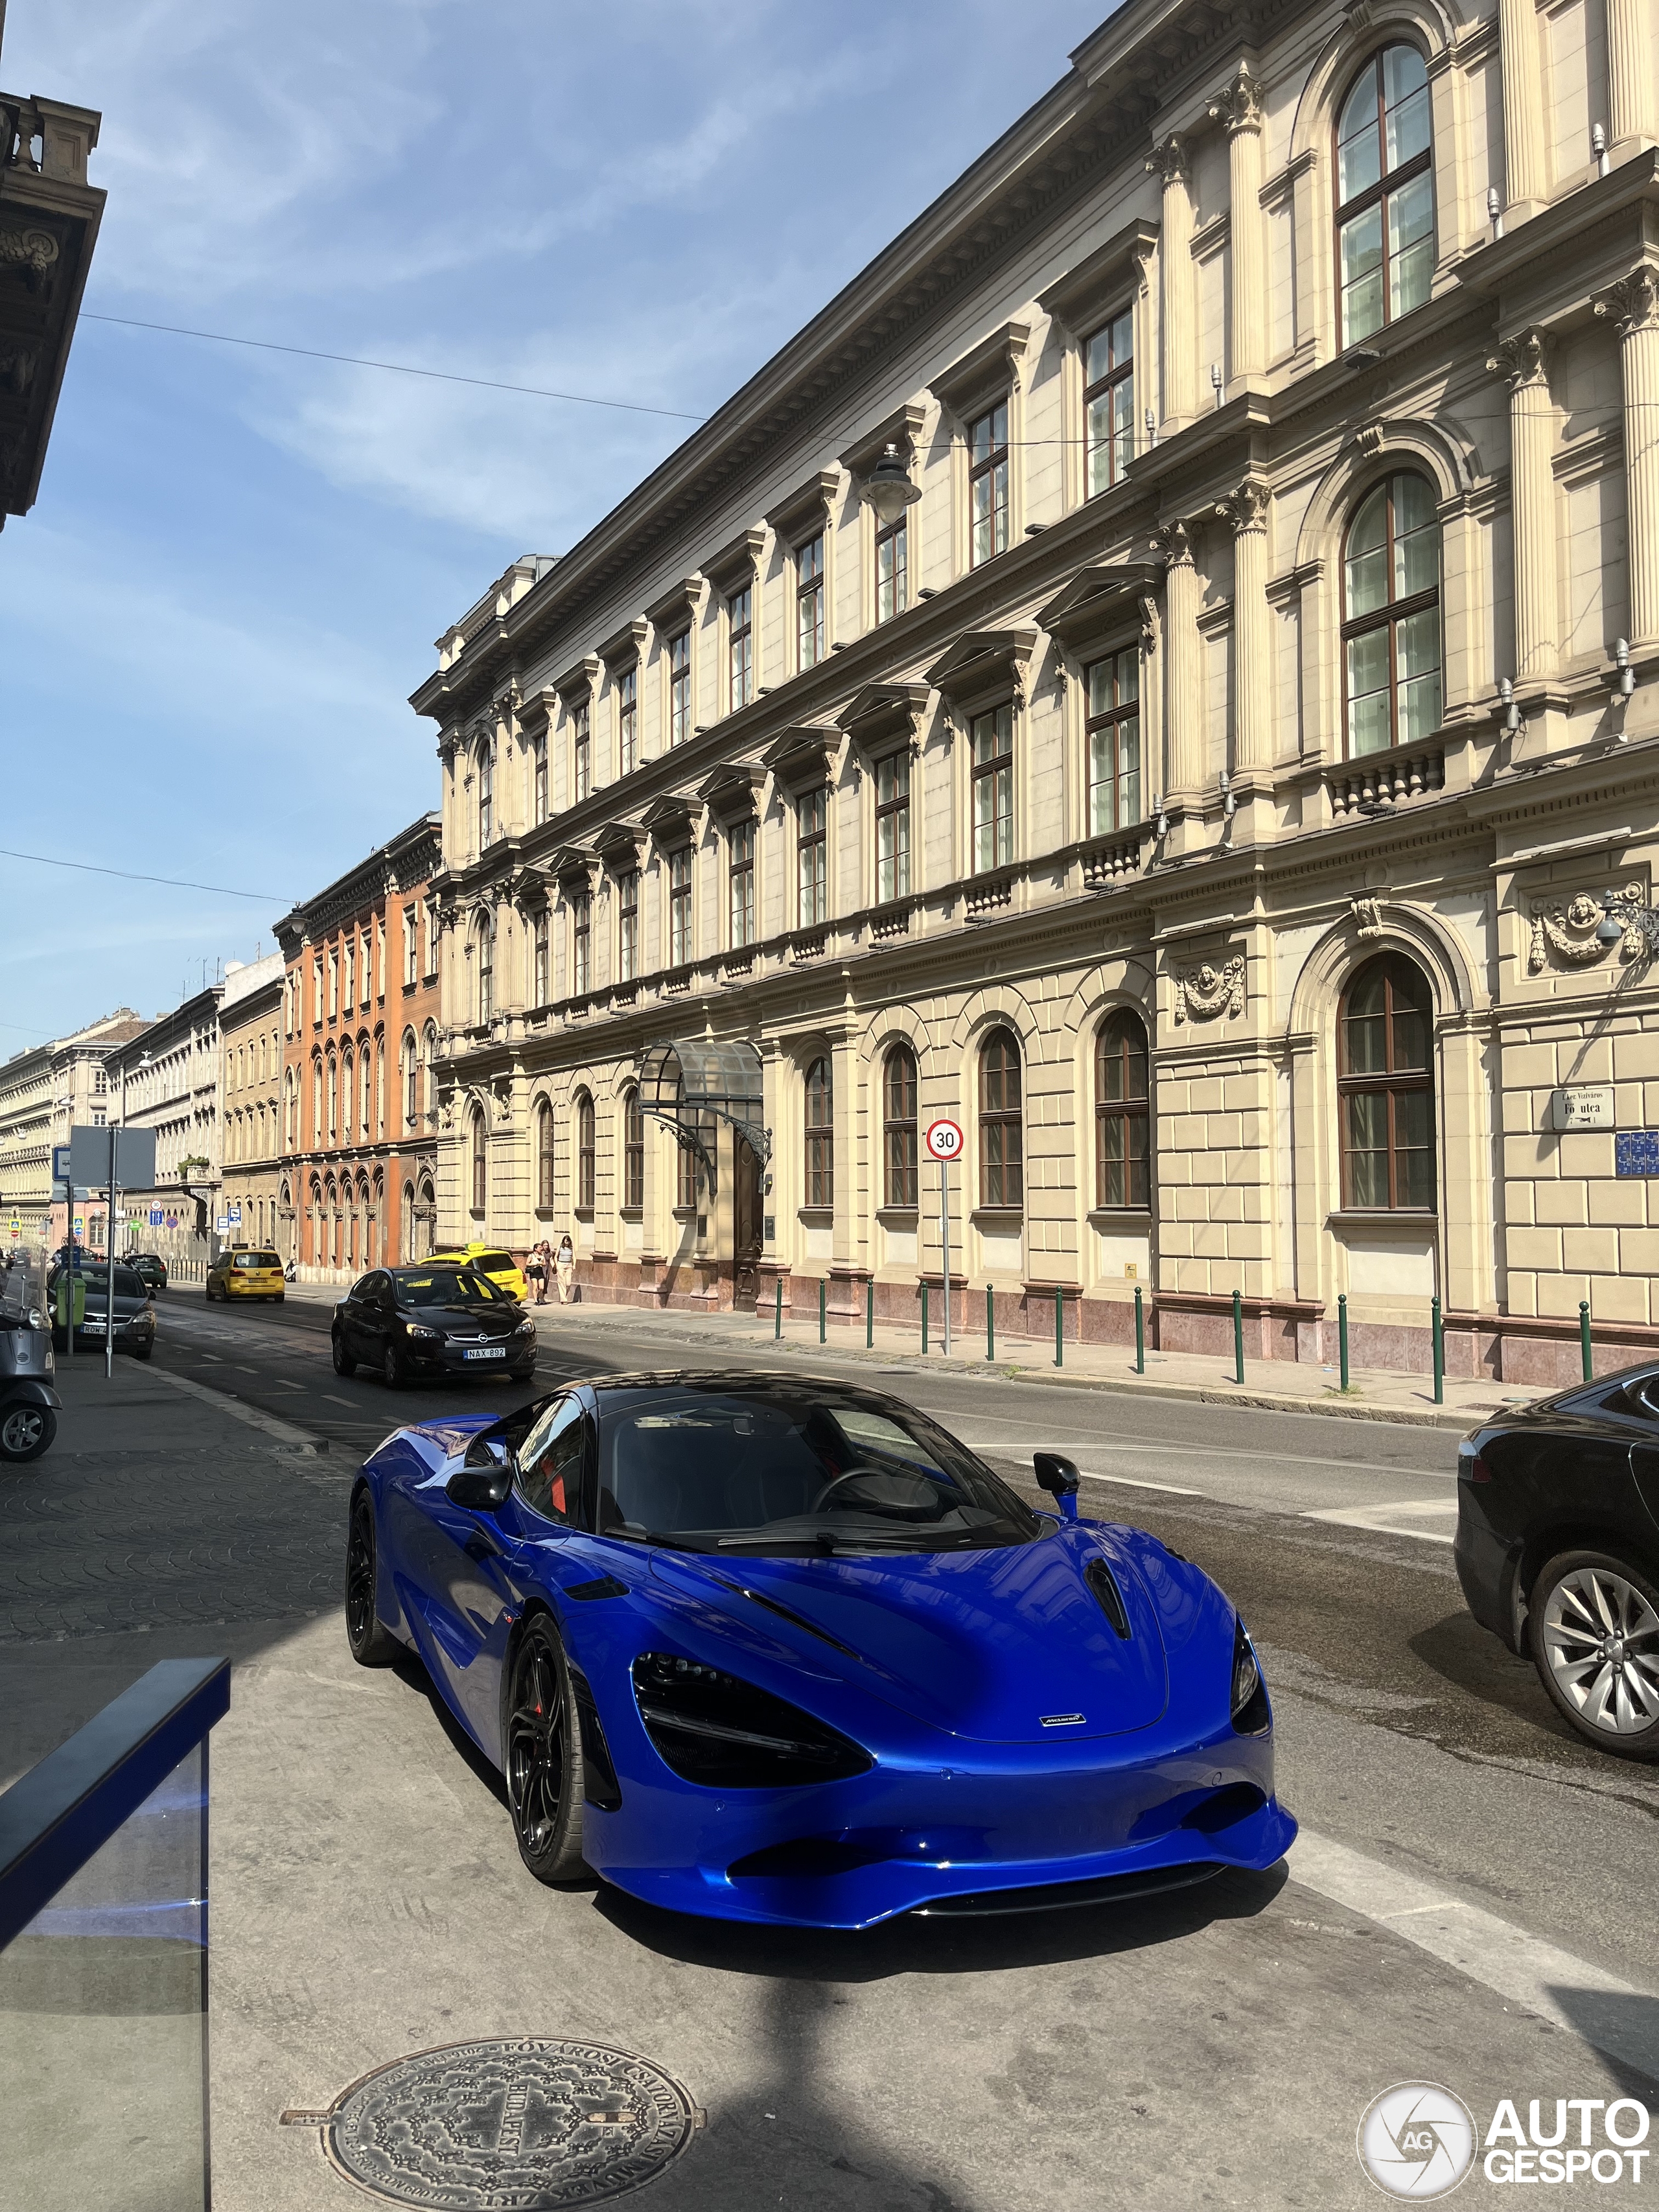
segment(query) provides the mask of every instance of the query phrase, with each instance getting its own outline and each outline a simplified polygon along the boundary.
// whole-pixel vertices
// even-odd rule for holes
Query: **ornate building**
[[[435,1219],[435,1102],[431,1072],[436,1049],[438,930],[428,884],[440,861],[437,817],[426,814],[275,926],[285,963],[282,1011],[281,1123],[275,1241],[283,1257],[296,1261],[301,1280],[349,1281],[365,1267],[422,1256],[432,1248]]]
[[[413,704],[438,724],[443,778],[441,1232],[517,1244],[571,1230],[591,1296],[681,1302],[827,1293],[832,1314],[909,1316],[941,1278],[939,1176],[920,1139],[936,1115],[963,1125],[950,1244],[956,1297],[1010,1329],[1067,1329],[1124,1340],[1139,1286],[1166,1347],[1228,1341],[1235,1291],[1261,1355],[1328,1360],[1346,1296],[1357,1361],[1426,1366],[1437,1297],[1454,1372],[1576,1374],[1581,1302],[1607,1362],[1659,1343],[1651,1278],[1659,1250],[1659,933],[1650,896],[1659,828],[1659,60],[1648,0],[1506,0],[1453,10],[1430,0],[1130,0],[1078,50],[1060,82],[711,419],[562,559],[520,562],[449,634]]]
[[[283,1067],[282,1018],[286,978],[285,957],[280,949],[250,963],[228,963],[220,1007],[220,1121],[222,1135],[222,1171],[217,1216],[228,1224],[222,1240],[228,1245],[273,1247],[279,1225],[282,1142],[280,1099]]]

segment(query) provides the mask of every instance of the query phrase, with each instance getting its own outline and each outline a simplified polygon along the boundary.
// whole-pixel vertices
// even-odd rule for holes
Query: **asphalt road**
[[[1087,1474],[1083,1510],[1146,1524],[1211,1571],[1239,1603],[1262,1650],[1276,1705],[1280,1792],[1304,1828],[1285,1875],[1227,1878],[1182,1900],[959,1929],[907,1923],[858,1940],[736,1930],[649,1912],[603,1891],[543,1892],[518,1867],[495,1775],[459,1741],[415,1664],[366,1674],[345,1658],[337,1613],[344,1504],[358,1460],[398,1422],[525,1397],[495,1383],[402,1391],[331,1370],[325,1307],[224,1310],[170,1291],[154,1365],[76,1378],[57,1453],[0,1486],[0,1770],[11,1773],[157,1656],[216,1648],[239,1662],[231,1716],[215,1735],[215,2197],[222,2212],[302,2212],[357,2201],[281,2109],[321,2106],[356,2076],[400,2054],[473,2035],[568,2034],[647,2052],[691,2087],[709,2125],[652,2194],[666,2212],[775,2203],[798,2212],[1157,2212],[1196,2205],[1328,2207],[1377,2202],[1352,2153],[1359,2110],[1392,2081],[1443,2081],[1487,2120],[1498,2098],[1659,2096],[1659,1996],[1653,1883],[1659,1771],[1600,1757],[1563,1730],[1531,1673],[1468,1621],[1449,1557],[1455,1439],[1436,1431],[1097,1391],[717,1339],[691,1319],[595,1310],[544,1316],[540,1386],[574,1375],[714,1363],[856,1371],[925,1407],[1028,1489],[1033,1448],[1065,1449]],[[1597,2201],[1641,2203],[1652,2176],[1601,2188]]]

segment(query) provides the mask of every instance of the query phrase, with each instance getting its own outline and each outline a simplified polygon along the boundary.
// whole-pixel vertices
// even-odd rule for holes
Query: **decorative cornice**
[[[900,459],[908,464],[927,422],[927,409],[913,399],[891,410],[875,428],[860,437],[839,456],[842,467],[856,479],[867,476],[882,457],[890,443],[896,447]]]
[[[659,635],[674,633],[695,618],[700,606],[705,581],[701,573],[695,573],[683,578],[645,609],[646,618]]]
[[[746,528],[702,566],[712,586],[725,597],[752,582],[766,542],[766,531],[758,525]]]
[[[651,625],[642,616],[630,620],[598,648],[598,656],[613,676],[641,658]]]
[[[766,514],[765,520],[781,539],[792,540],[807,538],[829,520],[841,483],[841,470],[833,467],[818,469],[799,486]]]
[[[1011,684],[1017,695],[1023,696],[1024,668],[1037,641],[1036,629],[1024,627],[998,630],[966,631],[926,672],[926,683],[952,703],[978,696],[1002,681]]]
[[[1084,321],[1091,322],[1114,290],[1132,280],[1139,289],[1146,284],[1146,264],[1157,249],[1161,227],[1159,222],[1138,216],[1036,296],[1043,311],[1081,338]]]
[[[940,404],[959,417],[981,400],[988,398],[1000,386],[1014,384],[1030,339],[1030,325],[1011,319],[996,329],[950,367],[933,378],[930,388]]]

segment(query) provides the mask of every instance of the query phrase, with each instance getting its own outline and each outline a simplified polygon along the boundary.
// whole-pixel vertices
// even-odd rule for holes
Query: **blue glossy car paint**
[[[1057,1518],[1036,1540],[996,1549],[816,1557],[707,1556],[552,1526],[510,1496],[495,1514],[457,1508],[445,1489],[485,1416],[399,1430],[364,1465],[377,1526],[377,1610],[385,1626],[417,1652],[455,1717],[492,1763],[501,1764],[501,1682],[513,1632],[529,1611],[546,1610],[591,1691],[621,1789],[618,1808],[585,1807],[582,1853],[593,1871],[630,1894],[675,1910],[747,1920],[853,1929],[940,1900],[1220,1863],[1261,1869],[1278,1862],[1297,1830],[1273,1796],[1272,1733],[1240,1735],[1230,1719],[1237,1614],[1213,1582],[1145,1532],[1107,1522]],[[719,1790],[682,1780],[658,1754],[638,1711],[631,1668],[644,1652],[665,1652],[725,1671],[815,1716],[871,1755],[866,1772],[805,1786]],[[1132,1633],[1118,1638],[1083,1575],[1089,1560],[1103,1555],[1121,1594]]]

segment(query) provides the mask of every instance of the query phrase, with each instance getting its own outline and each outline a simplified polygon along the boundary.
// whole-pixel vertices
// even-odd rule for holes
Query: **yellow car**
[[[234,1248],[223,1251],[207,1273],[204,1293],[208,1300],[246,1297],[273,1299],[280,1304],[284,1299],[284,1277],[282,1261],[276,1253],[267,1249]]]
[[[528,1284],[523,1273],[508,1252],[478,1243],[470,1243],[464,1248],[436,1252],[428,1255],[430,1264],[468,1267],[488,1279],[511,1297],[524,1303],[528,1297]]]

